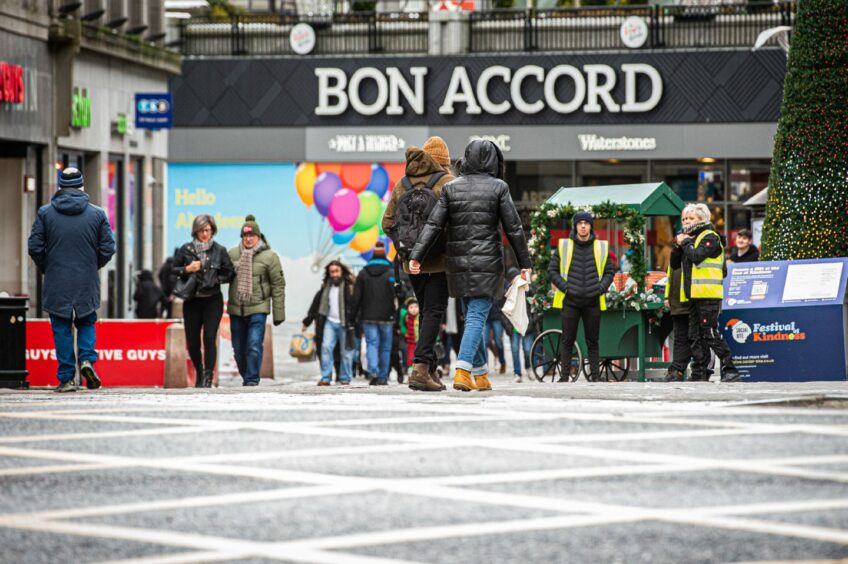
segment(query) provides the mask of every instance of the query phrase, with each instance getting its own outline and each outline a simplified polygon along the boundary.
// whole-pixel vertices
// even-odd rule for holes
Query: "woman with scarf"
[[[273,324],[278,327],[285,319],[285,280],[279,256],[270,249],[253,215],[247,215],[241,230],[241,244],[229,250],[229,257],[235,266],[237,280],[229,286],[229,296],[227,309],[230,319],[233,347],[236,361],[244,386],[258,386],[260,379],[266,323],[273,302]]]
[[[220,286],[233,280],[234,270],[226,249],[221,245],[213,241],[217,228],[214,218],[207,214],[201,214],[196,217],[192,226],[192,241],[182,246],[177,252],[174,262],[174,272],[184,281],[195,278],[195,290],[192,296],[185,299],[183,307],[184,326],[189,354],[196,373],[196,387],[211,388],[217,359],[217,336],[221,318],[223,314],[223,298]],[[201,351],[201,332],[203,347]]]

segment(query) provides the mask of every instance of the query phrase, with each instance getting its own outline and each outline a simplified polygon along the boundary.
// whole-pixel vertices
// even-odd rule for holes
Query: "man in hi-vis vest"
[[[613,280],[614,270],[609,255],[609,242],[595,239],[592,214],[578,211],[573,218],[573,228],[569,238],[560,240],[549,264],[548,274],[555,291],[554,308],[562,308],[562,332],[561,355],[563,373],[559,381],[567,381],[572,359],[572,350],[577,333],[579,321],[583,321],[590,365],[590,380],[597,381],[599,374],[599,339],[601,311],[606,310],[605,295]]]
[[[723,296],[723,280],[725,271],[723,238],[715,231],[710,221],[710,210],[705,204],[689,204],[684,208],[682,216],[683,232],[677,236],[677,243],[682,247],[683,297],[690,302],[689,327],[689,337],[693,360],[691,376],[692,381],[709,381],[708,366],[711,348],[721,362],[721,382],[737,382],[740,377],[731,357],[731,352],[718,327],[718,322]]]

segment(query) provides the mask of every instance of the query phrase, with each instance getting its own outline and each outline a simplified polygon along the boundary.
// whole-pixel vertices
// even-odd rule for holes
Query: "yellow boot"
[[[474,381],[470,374],[470,372],[462,369],[456,368],[455,374],[453,388],[462,391],[472,391],[476,389]]]
[[[488,378],[488,373],[481,375],[475,377],[476,386],[478,391],[491,391],[492,387],[490,382]]]

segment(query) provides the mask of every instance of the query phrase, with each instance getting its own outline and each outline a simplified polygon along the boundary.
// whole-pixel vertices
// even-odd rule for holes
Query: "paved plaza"
[[[495,392],[420,394],[396,384],[375,390],[358,378],[350,388],[314,386],[316,367],[278,359],[278,372],[288,376],[248,390],[225,378],[219,389],[174,391],[112,389],[63,395],[42,391],[0,393],[0,559],[4,562],[493,562],[711,562],[848,559],[848,413],[842,384],[766,385],[623,383],[517,384],[505,376],[494,377]]]

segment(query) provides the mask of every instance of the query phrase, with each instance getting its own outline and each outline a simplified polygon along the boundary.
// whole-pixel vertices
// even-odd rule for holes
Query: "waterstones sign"
[[[652,151],[657,149],[657,140],[653,137],[605,137],[593,134],[578,134],[578,139],[581,151],[588,152],[619,151]]]
[[[547,108],[558,114],[585,113],[643,113],[653,110],[662,99],[663,83],[659,70],[648,64],[634,63],[615,67],[603,64],[587,64],[580,67],[562,64],[546,69],[538,65],[526,65],[513,69],[499,64],[486,67],[473,81],[466,66],[455,66],[444,93],[438,93],[438,114],[454,115],[459,105],[470,115],[501,115],[513,110],[526,115],[538,114]],[[362,116],[386,115],[401,116],[408,112],[423,116],[428,103],[426,80],[430,68],[416,65],[405,73],[395,66],[383,70],[373,67],[362,67],[349,74],[343,68],[319,67],[314,70],[318,85],[318,100],[314,112],[317,116],[332,116],[344,114],[350,109]],[[541,96],[526,95],[526,82],[541,89]],[[637,88],[638,80],[646,81],[649,86],[641,97]],[[624,83],[623,94],[615,95],[614,91],[619,82]],[[498,85],[503,92],[495,96],[492,91]]]

